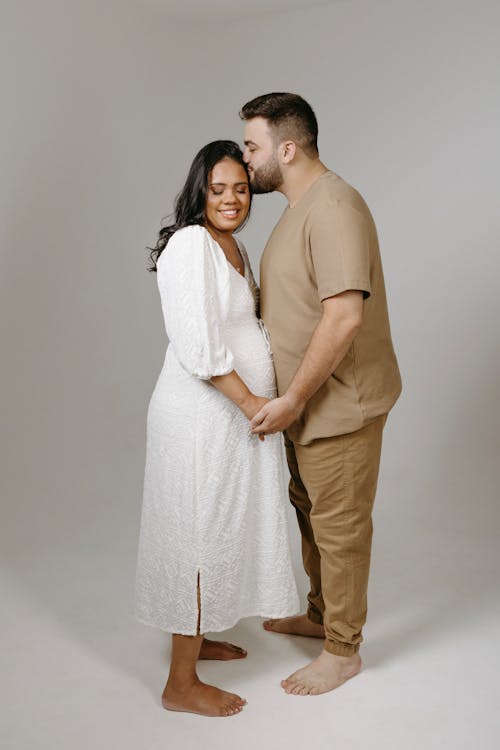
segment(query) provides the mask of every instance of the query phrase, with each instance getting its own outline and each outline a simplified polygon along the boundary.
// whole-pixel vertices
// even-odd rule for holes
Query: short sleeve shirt
[[[319,177],[293,207],[287,207],[273,231],[263,253],[260,272],[261,294],[261,315],[269,332],[273,352],[279,395],[285,393],[302,361],[315,328],[323,314],[322,300],[349,290],[361,290],[364,298],[363,324],[344,358],[335,371],[309,401],[301,418],[287,429],[288,436],[297,443],[306,444],[315,439],[353,432],[389,411],[401,393],[401,380],[391,338],[384,282],[376,229],[368,207],[358,192],[332,171],[328,171]]]

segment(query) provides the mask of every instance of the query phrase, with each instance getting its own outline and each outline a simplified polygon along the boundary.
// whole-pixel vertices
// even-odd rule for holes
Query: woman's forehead
[[[231,159],[226,158],[214,165],[210,177],[211,183],[247,182],[248,180],[245,168],[240,164]]]

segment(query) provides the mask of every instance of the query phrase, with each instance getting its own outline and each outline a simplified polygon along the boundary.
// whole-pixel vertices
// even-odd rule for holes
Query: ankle
[[[336,654],[329,650],[327,641],[325,641],[322,653],[324,655],[328,658],[333,659],[340,665],[344,665],[349,666],[354,663],[361,661],[360,657],[359,652],[355,652],[351,654]]]
[[[165,688],[168,691],[174,691],[177,693],[187,692],[194,686],[199,683],[199,679],[196,673],[175,673],[169,675]]]

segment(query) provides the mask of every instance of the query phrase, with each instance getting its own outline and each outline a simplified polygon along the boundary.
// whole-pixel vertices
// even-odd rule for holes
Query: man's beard
[[[281,169],[277,159],[274,155],[269,162],[259,168],[254,170],[250,180],[253,194],[262,194],[272,192],[278,189],[283,184],[283,179]]]

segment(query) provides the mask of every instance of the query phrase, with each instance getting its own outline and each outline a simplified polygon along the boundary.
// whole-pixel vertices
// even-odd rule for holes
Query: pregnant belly
[[[270,398],[276,395],[275,377],[272,357],[266,333],[262,329],[256,318],[227,327],[225,331],[226,342],[234,357],[234,368],[252,392]]]

